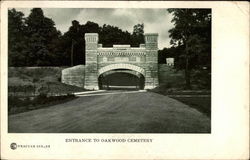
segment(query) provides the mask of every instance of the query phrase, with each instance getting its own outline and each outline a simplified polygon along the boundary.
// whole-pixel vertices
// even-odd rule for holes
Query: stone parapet
[[[84,76],[85,66],[83,65],[78,65],[73,67],[72,67],[64,69],[63,71],[62,69],[62,75],[61,79],[62,83],[68,84],[71,85],[80,87],[84,87],[84,83],[85,81]]]

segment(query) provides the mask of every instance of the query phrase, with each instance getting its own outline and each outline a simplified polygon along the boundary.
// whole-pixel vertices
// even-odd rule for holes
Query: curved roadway
[[[142,92],[130,93],[122,92],[118,94],[97,95],[91,96],[81,97],[63,104],[58,105],[9,116],[8,121],[9,126],[8,131],[12,133],[210,133],[210,119],[198,111],[180,102],[169,97],[149,92]]]

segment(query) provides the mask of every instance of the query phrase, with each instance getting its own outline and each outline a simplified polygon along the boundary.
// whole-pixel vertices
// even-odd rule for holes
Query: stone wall
[[[73,67],[72,67],[64,69],[63,71],[62,69],[62,78],[61,76],[62,83],[68,84],[71,85],[80,87],[84,87],[85,77],[85,66],[83,65],[78,65]]]
[[[166,65],[168,64],[159,64],[158,67],[158,73],[159,81],[159,85],[170,84],[174,86],[172,87],[178,86],[184,83],[185,83],[184,74],[184,72],[182,71],[177,71],[171,66]],[[84,87],[84,82],[85,66],[83,65],[80,65],[68,68],[62,70],[62,82],[66,84],[73,85],[81,87]],[[150,73],[149,73],[147,74],[152,74]]]

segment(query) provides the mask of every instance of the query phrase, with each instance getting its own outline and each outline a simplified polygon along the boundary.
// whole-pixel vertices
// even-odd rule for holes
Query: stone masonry
[[[79,74],[81,73],[84,72],[84,79],[79,75],[72,78],[67,77],[70,71],[75,72],[72,70],[68,69],[67,74],[63,74],[68,78],[64,78],[62,74],[63,83],[69,84],[66,79],[70,79],[71,85],[73,81],[78,86],[82,83],[86,89],[99,89],[98,84],[98,77],[103,74],[113,71],[119,72],[119,70],[124,73],[124,69],[136,74],[144,76],[145,80],[145,85],[144,89],[148,89],[156,87],[159,83],[158,78],[158,55],[157,57],[158,49],[158,34],[150,33],[152,34],[145,34],[145,44],[140,44],[140,47],[130,47],[130,45],[114,45],[110,48],[102,47],[102,44],[98,44],[98,33],[85,33],[86,53],[85,51],[86,57],[85,56],[86,61],[85,70],[83,68],[81,72],[79,72],[79,68],[75,66],[78,70]]]
[[[80,87],[84,87],[84,77],[85,79],[84,75],[85,67],[84,65],[78,65],[73,67],[72,67],[64,69],[63,71],[62,69],[62,77],[61,79],[62,83],[68,84],[71,85]]]

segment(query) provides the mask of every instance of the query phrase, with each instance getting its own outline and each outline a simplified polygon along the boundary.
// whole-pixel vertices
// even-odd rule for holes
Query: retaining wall
[[[181,86],[186,83],[185,82],[184,72],[182,71],[177,71],[172,67],[174,66],[169,66],[166,64],[159,64],[158,67],[159,85],[165,85],[167,84],[173,86],[171,87],[176,87]],[[62,83],[63,83],[80,87],[84,87],[85,75],[85,66],[83,65],[80,65],[72,67],[62,70]]]
[[[68,84],[71,85],[80,87],[84,87],[84,83],[85,79],[84,80],[85,75],[84,77],[85,71],[85,66],[83,65],[78,65],[73,67],[72,67],[64,69],[63,71],[62,69],[62,75],[61,80],[62,78],[62,83]]]

